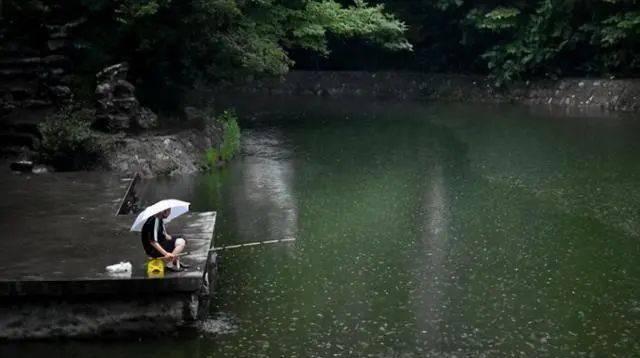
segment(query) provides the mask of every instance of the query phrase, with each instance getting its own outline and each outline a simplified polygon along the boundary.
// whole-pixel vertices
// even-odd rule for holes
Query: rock
[[[34,174],[44,174],[48,173],[52,171],[49,167],[42,165],[37,165],[33,167],[32,172]]]
[[[42,61],[43,59],[39,57],[19,57],[17,58],[8,58],[0,60],[0,65],[4,66],[19,67],[33,65],[39,65]]]
[[[73,21],[66,23],[62,25],[45,25],[45,28],[48,30],[50,38],[63,38],[69,36],[71,31],[80,25],[86,22],[88,18],[82,17]]]
[[[67,47],[69,43],[67,40],[61,39],[51,39],[47,41],[47,47],[49,51],[55,52],[63,49]]]
[[[194,125],[198,127],[202,127],[206,125],[210,116],[206,111],[193,107],[185,107],[183,111],[188,124]]]
[[[52,68],[49,72],[51,76],[56,77],[60,77],[64,75],[65,74],[65,70],[61,68]]]
[[[52,102],[47,100],[41,99],[43,100],[37,99],[29,99],[22,102],[22,107],[29,108],[44,108],[52,106]]]
[[[131,97],[135,96],[135,87],[130,83],[124,80],[118,80],[116,83],[114,91],[115,91],[115,96],[118,97]]]
[[[95,119],[94,126],[104,131],[114,133],[130,130],[130,118],[124,115],[110,114],[99,114],[101,115],[96,115]]]
[[[70,104],[73,99],[69,82],[63,84],[63,79],[69,70],[73,68],[71,59],[67,52],[74,43],[70,40],[73,36],[72,30],[87,19],[81,18],[76,21],[53,25],[45,23],[36,24],[38,36],[23,36],[18,33],[11,39],[7,38],[2,45],[3,56],[0,60],[0,77],[3,83],[27,83],[39,90],[25,95],[17,95],[10,101],[3,99],[2,107],[11,109],[26,108],[43,108]],[[41,8],[44,13],[36,18],[46,21],[51,20],[59,23],[60,18],[53,18],[43,15],[58,5],[44,5],[52,2],[31,1],[28,6],[33,10]],[[5,25],[0,33],[0,37],[4,37],[6,30]],[[12,27],[10,20],[7,26]]]
[[[68,57],[61,55],[50,55],[43,58],[42,57],[42,61],[44,64],[51,65],[66,66],[68,65],[70,61]]]
[[[95,93],[96,96],[100,98],[108,98],[113,91],[113,88],[111,84],[107,82],[108,83],[99,83],[96,88]]]
[[[139,172],[146,177],[169,175],[179,175],[199,172],[202,168],[202,159],[206,150],[221,143],[222,133],[216,127],[210,125],[200,130],[195,129],[182,131],[173,135],[159,136],[144,135],[123,137],[110,145],[104,146],[110,149],[105,155],[105,163],[108,168],[117,172],[129,174],[133,171]]]
[[[124,98],[115,98],[111,101],[111,105],[112,104],[118,108],[123,112],[128,113],[130,113],[135,110],[139,109],[139,104],[136,98],[134,97],[128,97]]]
[[[114,82],[118,80],[122,80],[126,81],[126,76],[128,72],[129,68],[128,64],[123,62],[107,67],[98,73],[96,76],[98,83],[107,82]]]
[[[35,164],[31,161],[26,160],[22,160],[20,161],[13,162],[10,164],[10,168],[12,171],[25,172],[31,172]]]
[[[158,119],[157,115],[146,107],[142,107],[137,117],[137,123],[136,123],[139,128],[145,129],[149,129],[156,128],[158,124]]]
[[[4,68],[0,69],[0,77],[4,77],[5,79],[26,78],[33,78],[37,77],[40,72],[38,68],[21,67],[19,68]]]
[[[127,73],[129,66],[125,63],[120,63],[105,68],[96,75],[97,79],[97,84],[95,92],[97,109],[94,127],[100,130],[108,132],[117,132],[142,129],[144,130],[153,128],[157,126],[157,115],[147,108],[141,107],[139,102],[135,96],[135,86],[126,80]]]
[[[72,96],[72,92],[70,88],[66,86],[58,85],[60,86],[53,86],[49,88],[53,97],[61,99],[64,98],[71,98]]]
[[[190,122],[199,120],[203,119],[205,113],[196,107],[186,106],[183,111],[188,122],[189,121]]]

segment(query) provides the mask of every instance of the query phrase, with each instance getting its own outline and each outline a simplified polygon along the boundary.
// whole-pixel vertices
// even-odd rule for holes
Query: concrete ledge
[[[216,253],[208,251],[212,247],[216,218],[216,212],[190,212],[172,221],[167,227],[170,234],[182,234],[187,242],[187,254],[181,259],[192,266],[185,271],[177,273],[167,272],[163,278],[147,278],[146,265],[147,258],[142,248],[140,233],[128,231],[135,215],[115,215],[124,191],[131,180],[112,177],[104,173],[75,173],[40,176],[11,175],[0,178],[6,191],[5,200],[0,203],[0,230],[4,235],[0,243],[0,339],[48,338],[53,337],[80,337],[108,334],[120,335],[131,331],[158,334],[193,321],[208,313],[208,306],[216,273]],[[131,275],[116,275],[107,273],[105,267],[122,261],[132,262]]]
[[[145,332],[149,334],[161,334],[197,319],[198,299],[196,295],[187,293],[156,296],[132,297],[116,299],[94,298],[81,300],[47,299],[28,299],[24,301],[4,303],[0,305],[0,339],[31,339],[62,337],[121,336],[135,332]]]
[[[113,297],[129,297],[139,295],[152,295],[171,292],[197,292],[202,285],[203,275],[202,270],[182,276],[153,279],[140,278],[112,280],[108,279],[86,280],[51,281],[44,280],[38,281],[18,280],[10,281],[4,280],[0,282],[0,297],[20,297],[43,296],[48,297],[55,296],[69,298],[74,296]]]
[[[146,256],[142,250],[138,233],[129,233],[128,228],[133,218],[129,216],[122,216],[105,218],[101,224],[89,222],[78,225],[76,233],[72,235],[67,233],[63,240],[69,246],[67,251],[54,245],[51,250],[34,253],[34,257],[0,276],[0,297],[37,296],[55,296],[68,297],[80,295],[128,295],[151,294],[171,292],[195,292],[200,289],[211,255],[208,249],[212,246],[216,212],[188,213],[175,221],[173,227],[186,237],[188,254],[182,259],[193,266],[186,271],[178,273],[167,272],[163,278],[148,278],[146,274]],[[132,263],[133,269],[131,276],[110,275],[106,273],[105,266],[119,261],[128,261]],[[84,250],[76,252],[78,246],[87,246],[86,238],[94,229],[99,231],[92,236],[104,236],[88,247],[86,255]],[[54,217],[55,223],[65,225],[61,221],[74,219],[72,217]],[[55,227],[46,226],[44,231],[55,231]],[[5,262],[11,262],[10,257],[4,257]],[[116,234],[123,233],[128,234],[123,237]],[[45,236],[34,240],[46,240]]]

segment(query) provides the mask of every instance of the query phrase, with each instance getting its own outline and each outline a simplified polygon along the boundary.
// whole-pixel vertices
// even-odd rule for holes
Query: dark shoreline
[[[421,73],[417,72],[374,72],[352,71],[293,71],[283,77],[250,80],[217,86],[209,92],[215,94],[225,93],[279,95],[309,95],[335,97],[363,97],[410,100],[481,103],[514,103],[530,105],[549,105],[570,108],[581,108],[591,110],[633,112],[640,112],[640,79],[614,79],[568,78],[556,80],[535,80],[523,82],[517,82],[498,89],[489,78],[483,76]]]
[[[230,96],[287,97],[306,96],[344,99],[443,102],[486,104],[514,104],[530,106],[539,110],[548,109],[556,115],[598,116],[602,114],[631,115],[640,112],[640,79],[601,79],[569,78],[557,80],[539,80],[515,83],[498,89],[488,77],[468,75],[432,74],[412,72],[318,71],[293,71],[283,77],[275,78],[252,79],[241,82],[206,85],[185,91],[191,108],[217,106],[217,99]],[[222,141],[220,130],[209,126],[203,130],[186,129],[160,135],[152,132],[143,135],[99,134],[99,142],[104,143],[103,158],[100,168],[124,174],[139,172],[146,177],[187,174],[201,171],[205,166],[205,154],[208,148],[217,147]]]

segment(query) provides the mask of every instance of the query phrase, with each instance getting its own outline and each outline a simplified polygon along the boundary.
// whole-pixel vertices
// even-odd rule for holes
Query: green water
[[[173,196],[192,201],[194,210],[219,210],[216,245],[294,237],[297,242],[224,252],[214,309],[197,332],[158,339],[127,340],[108,343],[80,342],[18,344],[7,349],[18,355],[55,349],[69,356],[124,357],[156,356],[189,357],[311,357],[369,356],[376,357],[497,357],[640,356],[640,161],[640,118],[632,116],[566,115],[543,109],[507,106],[481,107],[477,106],[288,99],[250,102],[238,108],[244,120],[243,147],[239,158],[223,170],[197,176],[157,180],[148,196]]]

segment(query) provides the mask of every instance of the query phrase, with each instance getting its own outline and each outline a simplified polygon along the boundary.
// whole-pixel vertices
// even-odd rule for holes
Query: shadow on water
[[[162,352],[177,356],[361,356],[387,357],[462,356],[631,356],[640,354],[640,288],[638,260],[640,256],[640,194],[636,189],[640,173],[639,121],[622,116],[563,115],[533,107],[446,105],[270,97],[233,102],[244,121],[242,154],[225,169],[201,175],[154,180],[143,195],[151,201],[169,196],[192,201],[194,210],[219,210],[216,240],[217,245],[295,237],[296,243],[225,251],[212,319],[190,334],[158,340],[128,341],[107,345],[99,343],[28,344],[12,351],[36,353],[54,346],[71,355],[89,351],[96,356],[144,356]]]

